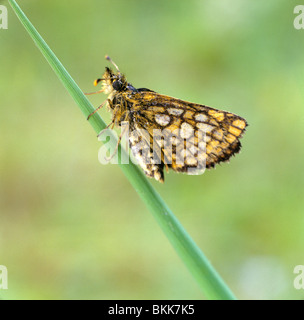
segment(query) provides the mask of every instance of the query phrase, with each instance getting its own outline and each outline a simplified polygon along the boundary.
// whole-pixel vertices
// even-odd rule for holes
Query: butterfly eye
[[[115,90],[117,91],[121,91],[123,87],[123,85],[122,81],[118,80],[114,81],[112,85]]]

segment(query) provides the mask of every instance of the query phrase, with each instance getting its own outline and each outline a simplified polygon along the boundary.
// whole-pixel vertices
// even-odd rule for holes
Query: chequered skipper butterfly
[[[188,102],[157,93],[149,89],[143,88],[137,89],[130,84],[114,62],[106,55],[107,60],[111,62],[117,70],[116,74],[107,66],[102,78],[95,80],[95,85],[101,82],[103,88],[96,93],[103,92],[108,95],[107,100],[89,116],[89,117],[107,103],[113,115],[111,123],[107,126],[121,126],[122,122],[127,121],[132,132],[129,136],[129,143],[133,154],[146,175],[164,183],[164,167],[179,172],[191,173],[191,169],[213,168],[217,163],[228,161],[230,157],[240,151],[241,145],[239,140],[242,136],[247,125],[246,120],[232,113],[215,109],[202,105]],[[162,137],[155,139],[155,132],[162,132]],[[146,131],[148,135],[140,134],[141,130]],[[199,137],[199,132],[204,132],[203,136]],[[169,140],[171,148],[166,148]]]

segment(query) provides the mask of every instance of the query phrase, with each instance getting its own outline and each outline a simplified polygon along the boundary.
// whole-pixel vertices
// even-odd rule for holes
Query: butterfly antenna
[[[106,54],[105,59],[111,62],[117,70],[120,74],[120,71],[118,67],[114,61],[107,55]]]

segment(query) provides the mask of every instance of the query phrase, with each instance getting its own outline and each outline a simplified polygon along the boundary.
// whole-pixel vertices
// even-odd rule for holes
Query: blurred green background
[[[273,0],[264,1],[234,0],[155,0],[23,1],[19,4],[84,92],[94,91],[93,80],[102,74],[107,63],[103,57],[108,53],[135,87],[147,87],[164,94],[230,111],[246,118],[250,126],[242,140],[243,150],[228,164],[224,164],[199,176],[187,176],[170,172],[164,185],[152,183],[239,299],[304,299],[304,291],[293,289],[294,267],[303,264],[304,222],[303,168],[304,152],[304,30],[296,30],[293,25],[295,1]],[[0,30],[0,248],[0,265],[6,265],[9,273],[9,290],[0,290],[2,299],[204,299],[202,292],[176,254],[153,218],[130,185],[117,165],[102,166],[98,161],[99,143],[94,132],[33,43],[5,1],[9,11],[8,30]],[[97,107],[105,98],[103,94],[89,97]],[[110,114],[103,109],[101,116],[109,122]]]

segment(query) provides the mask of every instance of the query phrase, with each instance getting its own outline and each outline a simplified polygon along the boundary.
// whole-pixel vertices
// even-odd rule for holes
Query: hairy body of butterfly
[[[205,168],[212,168],[218,163],[229,160],[231,156],[239,152],[241,145],[239,140],[242,136],[247,125],[246,120],[232,113],[215,109],[202,105],[188,102],[157,93],[151,90],[143,88],[136,89],[129,83],[113,61],[109,57],[105,57],[113,63],[117,70],[115,74],[110,68],[106,68],[105,72],[102,78],[95,81],[96,86],[100,81],[103,88],[99,91],[109,95],[107,101],[113,115],[112,124],[120,126],[123,120],[129,123],[130,132],[129,140],[131,151],[146,175],[164,183],[164,167],[173,169],[174,171],[192,174]],[[155,139],[155,132],[161,132],[162,136],[159,140]],[[205,132],[204,137],[199,137],[199,132]],[[166,144],[169,140],[171,146],[166,149]],[[143,129],[148,135],[140,134]]]

